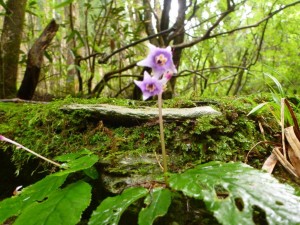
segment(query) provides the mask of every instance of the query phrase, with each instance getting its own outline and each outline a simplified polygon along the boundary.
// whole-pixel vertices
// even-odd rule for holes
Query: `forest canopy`
[[[87,97],[97,97],[101,96],[137,99],[141,99],[141,94],[132,81],[142,79],[143,69],[135,64],[147,55],[147,42],[159,47],[172,46],[173,57],[178,73],[168,89],[172,96],[202,97],[211,96],[240,95],[264,92],[274,85],[268,75],[275,76],[289,95],[299,92],[299,39],[300,1],[284,0],[263,0],[258,2],[254,0],[208,0],[204,1],[194,0],[105,0],[101,1],[89,0],[82,1],[74,0],[46,1],[26,0],[1,2],[1,20],[0,98],[49,99],[68,96]]]

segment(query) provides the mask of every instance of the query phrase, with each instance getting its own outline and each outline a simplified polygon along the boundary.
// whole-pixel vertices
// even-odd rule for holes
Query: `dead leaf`
[[[296,156],[296,157],[300,159],[300,143],[294,131],[294,127],[293,126],[285,128],[284,133],[285,131],[285,135],[292,149],[290,150],[293,150]]]
[[[288,149],[288,155],[291,162],[291,163],[295,169],[295,171],[299,177],[300,175],[300,160],[296,155],[291,146],[289,146]]]
[[[272,154],[267,158],[262,167],[262,169],[271,174],[275,166],[278,161],[278,160],[275,154],[274,153],[270,153]]]
[[[297,174],[295,169],[291,163],[287,161],[287,160],[283,155],[281,152],[279,147],[275,147],[273,150],[273,152],[276,156],[280,163],[284,166],[286,170],[296,177],[300,177]]]

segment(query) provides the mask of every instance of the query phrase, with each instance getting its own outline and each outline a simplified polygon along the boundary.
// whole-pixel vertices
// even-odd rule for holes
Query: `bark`
[[[166,30],[169,28],[169,13],[171,8],[171,4],[172,0],[164,0],[162,15],[160,25],[160,29],[161,31]],[[167,39],[168,35],[167,34],[163,34],[165,35],[162,35],[163,40],[163,44],[164,46],[168,45]]]
[[[55,20],[52,20],[47,26],[44,30],[40,36],[35,42],[30,50],[28,54],[26,71],[20,88],[17,94],[17,97],[23,99],[30,100],[33,96],[37,85],[39,81],[40,73],[43,62],[43,59],[44,53],[46,49],[49,45],[54,37],[59,27]]]
[[[144,12],[144,19],[145,29],[148,36],[154,35],[156,33],[152,23],[152,13],[151,6],[149,2],[149,0],[143,0],[143,3],[145,7]],[[149,40],[150,42],[151,43],[156,46],[159,46],[159,40],[158,38],[154,38]],[[158,20],[157,22],[159,22]]]
[[[0,56],[0,98],[10,98],[15,97],[17,89],[16,88],[18,69],[19,56],[22,34],[23,27],[25,14],[25,9],[27,0],[17,0],[19,1],[12,0],[8,0],[6,6],[6,12],[4,20],[2,34],[1,33]]]
[[[175,30],[173,38],[174,38],[173,41],[174,45],[180,44],[184,42],[184,38],[185,34],[184,29],[184,25],[186,9],[186,0],[178,0],[178,14],[175,25],[176,30]],[[173,61],[178,70],[179,67],[182,53],[183,48],[175,48],[173,52]],[[169,95],[172,96],[174,92],[174,90],[176,83],[176,77],[172,77],[174,78],[170,80],[171,92]]]
[[[74,35],[66,44],[66,56],[67,65],[74,65],[76,64],[75,59],[76,61],[76,39]],[[75,77],[78,76],[77,71],[78,71],[75,67],[71,69],[68,69],[67,73],[66,84],[66,93],[73,95],[75,94]],[[65,7],[65,15],[67,19],[68,17],[68,24],[69,28],[73,33],[74,31],[75,21],[76,19],[74,14],[75,6],[75,5],[76,4],[72,3]]]

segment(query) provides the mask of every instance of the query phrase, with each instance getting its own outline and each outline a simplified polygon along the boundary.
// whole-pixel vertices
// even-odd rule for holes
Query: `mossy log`
[[[157,119],[158,117],[158,109],[151,107],[146,107],[132,108],[121,106],[112,105],[104,104],[73,104],[62,107],[62,110],[69,112],[79,110],[88,111],[93,113],[95,117],[99,119],[109,121],[114,123],[123,124],[129,124]],[[209,106],[199,106],[201,107],[183,108],[163,108],[163,116],[164,120],[180,121],[190,119],[195,119],[205,115],[218,115],[222,114]]]

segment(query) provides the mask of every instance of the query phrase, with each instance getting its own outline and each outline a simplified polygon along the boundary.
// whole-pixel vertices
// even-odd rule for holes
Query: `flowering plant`
[[[177,71],[175,66],[173,62],[172,55],[171,47],[164,48],[160,48],[150,44],[148,46],[150,51],[147,57],[141,61],[137,63],[138,66],[142,66],[151,68],[153,75],[151,76],[148,72],[144,71],[144,77],[143,81],[134,81],[136,85],[140,88],[143,94],[143,101],[153,96],[158,96],[159,117],[160,131],[161,146],[162,150],[163,164],[163,168],[165,175],[165,180],[167,184],[167,175],[166,177],[167,169],[167,163],[165,146],[164,137],[163,125],[162,112],[162,94],[164,90],[167,83]]]
[[[150,51],[147,57],[141,61],[136,64],[140,66],[148,67],[152,69],[152,77],[148,72],[144,71],[144,77],[143,81],[134,81],[136,85],[140,88],[143,94],[143,101],[153,96],[161,94],[164,90],[164,87],[168,81],[172,78],[173,74],[176,74],[177,72],[176,68],[173,62],[172,55],[171,47],[164,48],[160,48],[150,44],[148,46]]]

